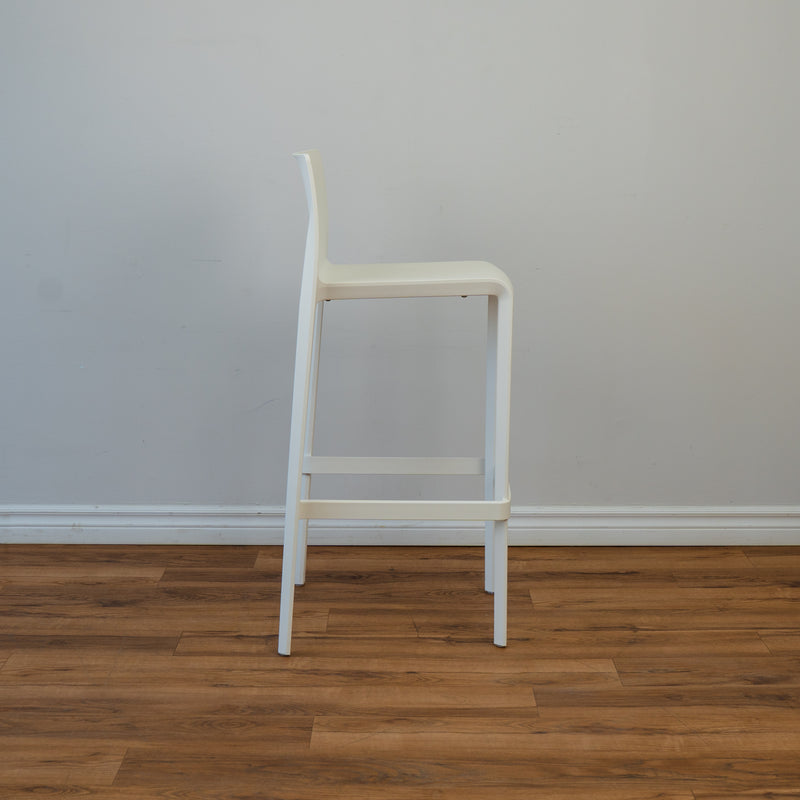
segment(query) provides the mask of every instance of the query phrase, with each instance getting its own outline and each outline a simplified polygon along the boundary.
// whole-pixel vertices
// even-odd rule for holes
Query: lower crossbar
[[[509,519],[510,513],[510,498],[498,501],[394,501],[372,500],[329,500],[323,499],[301,500],[299,504],[299,518],[304,519],[348,519],[371,520],[444,520],[467,521],[500,521]]]

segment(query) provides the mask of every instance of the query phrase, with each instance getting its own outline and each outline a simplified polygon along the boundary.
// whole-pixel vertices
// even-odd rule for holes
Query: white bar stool
[[[507,612],[507,532],[510,504],[508,466],[513,288],[507,276],[493,264],[476,261],[425,263],[333,264],[327,259],[328,219],[324,177],[319,152],[312,150],[294,154],[301,168],[308,203],[309,219],[300,296],[290,439],[278,653],[290,655],[295,584],[304,584],[308,519],[429,520],[486,521],[485,552],[485,589],[494,594],[494,644],[506,646]],[[480,295],[488,296],[488,331],[486,385],[485,450],[484,458],[345,458],[312,456],[323,305],[325,300],[459,296]],[[312,474],[434,475],[484,475],[485,499],[468,501],[401,501],[309,499]]]

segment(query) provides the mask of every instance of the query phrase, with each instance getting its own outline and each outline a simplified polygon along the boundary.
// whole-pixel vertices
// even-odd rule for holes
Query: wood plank
[[[572,629],[592,626],[591,617],[602,621],[602,625],[607,627],[630,626],[635,628],[668,629],[675,627],[710,628],[751,628],[789,627],[800,622],[800,588],[781,586],[747,586],[737,588],[697,588],[691,587],[659,588],[643,593],[625,588],[587,588],[580,586],[571,589],[539,587],[530,590],[536,622],[543,627],[555,626]]]
[[[22,606],[35,607],[39,602],[63,605],[66,614],[70,609],[93,605],[106,609],[142,606],[148,603],[171,608],[197,611],[199,602],[208,601],[216,607],[226,600],[229,605],[245,602],[272,603],[278,601],[278,586],[255,582],[238,584],[220,583],[198,586],[189,584],[169,585],[150,581],[144,582],[117,581],[111,584],[91,581],[61,584],[54,582],[48,585],[22,583],[10,585],[0,598],[4,608],[13,608]]]
[[[447,760],[465,760],[473,757],[488,761],[494,760],[524,762],[548,755],[554,759],[563,759],[565,753],[583,756],[626,759],[634,755],[640,759],[655,759],[690,755],[693,759],[707,757],[754,759],[757,755],[768,754],[772,759],[781,755],[787,760],[794,757],[800,750],[800,732],[765,733],[697,734],[683,729],[674,733],[662,733],[646,728],[642,731],[624,732],[611,725],[605,735],[596,731],[561,733],[548,730],[543,723],[539,732],[490,733],[466,733],[454,731],[412,732],[385,731],[361,732],[331,732],[314,730],[311,741],[311,752],[328,757],[343,756],[358,758],[373,757],[390,758],[400,753],[407,758],[424,758],[431,753],[437,753]]]
[[[781,559],[788,555],[800,555],[800,545],[772,546],[748,545],[741,548],[748,557],[757,556],[769,557],[775,559]]]
[[[200,566],[188,566],[166,567],[160,580],[161,587],[194,584],[206,589],[232,584],[231,590],[236,588],[253,590],[247,585],[264,588],[271,585],[278,585],[280,580],[280,572],[273,570],[254,569],[247,567],[230,567],[222,565],[204,565]]]
[[[786,568],[792,568],[797,569],[800,565],[800,547],[796,546],[762,547],[752,546],[742,548],[744,554],[755,567],[782,570]]]
[[[714,569],[728,568],[745,571],[753,568],[754,564],[739,547],[568,547],[512,547],[509,562],[515,570],[524,571],[532,565],[537,569],[552,571],[566,570],[584,572],[615,572],[636,571],[640,569],[666,571],[709,568]]]
[[[39,736],[23,737],[0,735],[0,751],[2,758],[1,788],[3,783],[39,782],[64,784],[85,782],[91,784],[110,786],[116,776],[125,755],[125,749],[112,745],[101,739],[91,739],[72,736],[68,738]]]
[[[680,584],[674,572],[668,569],[646,568],[617,570],[607,566],[600,570],[582,570],[578,567],[572,570],[566,568],[553,570],[528,568],[523,564],[517,564],[509,574],[509,586],[518,587],[528,590],[543,588],[559,588],[566,589],[578,587],[582,589],[624,588],[630,591],[639,591],[647,589],[676,587]],[[681,574],[697,575],[705,571],[693,571]],[[732,571],[728,570],[725,574],[730,575]]]
[[[481,757],[479,749],[468,759],[449,758],[447,752],[424,758],[408,757],[398,751],[392,758],[310,754],[295,762],[278,756],[218,755],[212,751],[198,754],[177,764],[164,754],[143,748],[129,751],[117,778],[116,785],[150,786],[154,785],[195,786],[210,783],[235,785],[239,792],[261,791],[268,779],[271,792],[290,786],[293,790],[304,789],[317,797],[318,791],[351,786],[399,786],[432,792],[443,785],[450,787],[483,787],[495,792],[506,787],[534,787],[546,781],[551,786],[560,782],[582,780],[587,788],[593,783],[624,780],[631,787],[657,783],[685,790],[691,781],[713,781],[724,775],[731,786],[743,788],[768,782],[773,786],[786,787],[800,781],[800,765],[792,755],[763,758],[675,755],[644,757],[612,753],[601,755],[580,753],[556,755],[550,752],[528,756],[523,764]]]
[[[0,562],[0,577],[4,583],[4,596],[8,594],[12,584],[22,584],[29,586],[44,584],[103,582],[138,581],[149,583],[160,580],[165,568],[158,566],[147,566],[120,564],[100,564],[92,563],[79,565],[63,564],[24,566],[4,564]]]
[[[668,706],[628,707],[618,708],[611,714],[599,719],[598,708],[584,707],[552,707],[540,708],[534,725],[542,726],[541,730],[554,730],[560,732],[583,732],[596,731],[601,734],[609,734],[617,730],[628,733],[650,731],[657,733],[678,733],[682,731],[700,735],[739,734],[781,734],[785,732],[793,736],[800,730],[800,708],[745,706],[741,708],[709,705]]]
[[[641,659],[621,656],[615,660],[623,686],[745,686],[800,687],[800,657],[782,656],[763,656],[759,657],[711,657],[687,659]]]
[[[370,608],[370,613],[364,613],[364,609],[331,608],[328,613],[328,626],[325,632],[330,636],[334,636],[340,633],[350,636],[367,636],[372,639],[383,636],[389,636],[393,638],[400,636],[414,637],[418,635],[417,628],[410,610],[406,607],[375,610]],[[299,607],[303,601],[299,596],[296,601]]]
[[[395,637],[402,636],[414,637],[418,635],[414,617],[409,609],[383,609],[378,612],[372,608],[368,614],[362,609],[349,609],[331,608],[329,612],[326,633],[332,636],[338,633],[344,633],[350,637],[359,636],[365,636],[372,639],[383,636]],[[304,600],[298,596],[296,603],[300,606]]]
[[[129,546],[125,545],[51,544],[0,544],[0,563],[9,566],[19,565],[27,567],[36,566],[105,564],[120,565],[157,566],[163,568],[183,566],[190,567],[214,566],[239,567],[252,567],[262,548],[252,546],[212,545],[203,546],[169,545],[143,545]],[[274,551],[280,552],[281,548],[275,546]]]
[[[718,787],[699,787],[694,790],[694,799],[699,800],[797,800],[800,796],[800,788],[770,788],[764,787],[760,788],[736,790],[732,792],[728,789]]]
[[[771,631],[763,630],[759,631],[759,636],[771,653],[775,655],[795,655],[800,656],[800,630],[777,630]]]
[[[277,652],[274,637],[245,635],[244,634],[200,631],[185,631],[179,638],[174,654],[180,656],[224,656],[228,658],[254,656],[261,658],[272,657]]]
[[[47,706],[30,697],[24,702],[15,699],[3,707],[2,731],[13,731],[13,737],[58,737],[69,739],[78,731],[91,731],[92,735],[123,748],[149,743],[172,749],[178,736],[184,747],[193,747],[200,742],[216,742],[223,740],[231,745],[241,746],[248,744],[260,749],[273,742],[290,743],[301,749],[309,745],[313,718],[309,715],[272,714],[268,704],[252,704],[232,705],[217,693],[212,698],[195,701],[191,698],[162,696],[164,701],[157,706],[147,702],[140,691],[138,696],[120,697],[59,699],[55,705]],[[187,710],[187,699],[192,707]]]
[[[793,604],[781,600],[757,605],[743,603],[741,607],[719,612],[716,608],[702,608],[679,604],[659,608],[601,609],[536,609],[529,619],[516,621],[516,627],[511,627],[514,621],[510,609],[509,638],[529,638],[544,630],[632,630],[703,630],[712,631],[721,629],[746,631],[791,628],[797,621],[798,611]],[[414,614],[421,635],[442,635],[447,632],[447,626]],[[464,620],[465,624],[479,624],[479,620],[473,614]]]
[[[699,706],[729,706],[740,708],[755,706],[767,708],[800,708],[800,690],[796,687],[744,686],[717,686],[711,685],[627,686],[617,689],[611,686],[572,689],[568,686],[551,685],[546,687],[537,687],[535,693],[537,708],[567,708],[586,707],[598,709],[633,707],[664,707],[669,708]]]
[[[403,734],[432,733],[445,734],[454,733],[486,735],[523,733],[534,732],[540,728],[538,708],[530,708],[525,714],[515,713],[491,714],[486,712],[471,714],[415,716],[411,715],[386,715],[378,711],[368,714],[315,715],[313,723],[314,733],[340,733],[364,736],[369,736],[378,733],[399,733]]]
[[[663,587],[652,587],[645,593],[623,586],[601,588],[578,586],[559,588],[540,586],[530,589],[529,593],[535,610],[580,608],[591,607],[598,610],[662,608],[667,604],[672,608],[698,610],[712,609],[722,612],[747,606],[784,606],[795,611],[800,623],[800,586],[746,584],[735,589],[731,587],[691,587],[675,585]]]
[[[361,783],[314,787],[315,800],[340,800],[344,798],[357,798],[361,800],[419,800],[432,796],[439,800],[496,800],[499,791],[504,800],[530,800],[534,791],[536,800],[694,800],[693,795],[685,790],[667,789],[657,783],[653,786],[631,786],[629,782],[621,781],[605,782],[601,787],[594,782],[563,782],[553,787],[544,782],[528,787],[502,786],[449,788],[440,786],[430,790],[436,794],[422,794],[419,786],[373,785]],[[115,786],[111,787],[5,784],[9,797],[22,798],[35,795],[72,800],[77,797],[93,800],[172,800],[176,798],[174,786]],[[264,782],[270,786],[268,796],[256,789],[244,796],[237,792],[235,778],[221,784],[220,780],[201,786],[195,785],[182,791],[180,797],[189,800],[230,800],[234,798],[245,800],[308,800],[308,789],[289,785],[277,787],[268,779]],[[775,794],[778,800],[789,795]]]
[[[748,586],[781,587],[800,588],[800,574],[796,567],[786,566],[781,563],[772,568],[764,567],[755,567],[749,570],[723,569],[679,570],[673,572],[674,579],[678,586],[684,587],[729,588]]]
[[[33,650],[40,649],[52,652],[58,649],[83,652],[100,650],[127,651],[136,650],[150,653],[173,654],[181,638],[177,635],[169,636],[85,635],[62,635],[6,634],[0,633],[0,649]]]
[[[702,736],[754,734],[769,736],[789,735],[794,738],[800,731],[800,708],[757,707],[731,708],[710,706],[636,707],[621,707],[608,714],[595,707],[543,707],[524,717],[513,716],[401,717],[382,715],[317,715],[314,720],[314,733],[340,733],[353,734],[396,733],[406,734],[419,733],[506,734],[557,735],[590,735],[602,739],[619,735],[678,735],[689,734]]]

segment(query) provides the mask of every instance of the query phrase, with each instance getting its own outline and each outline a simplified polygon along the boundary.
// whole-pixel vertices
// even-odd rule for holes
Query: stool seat
[[[321,263],[319,273],[320,297],[327,300],[340,299],[369,299],[415,297],[447,297],[459,295],[498,295],[512,290],[511,284],[505,273],[493,264],[483,261],[448,261],[440,262],[345,264]]]
[[[506,274],[493,264],[483,261],[352,264],[333,264],[327,257],[328,220],[324,178],[319,152],[312,150],[294,154],[300,166],[306,192],[309,216],[299,306],[289,450],[278,650],[281,655],[290,655],[295,586],[305,583],[308,519],[484,521],[485,525],[485,590],[494,594],[494,644],[504,648],[507,640],[507,560],[510,495],[508,473],[511,343],[513,288]],[[483,457],[345,457],[313,455],[313,445],[319,363],[325,300],[468,296],[487,296],[487,342],[485,406],[485,443]],[[311,479],[314,474],[404,475],[482,475],[484,480],[483,499],[415,501],[325,498],[310,498]]]

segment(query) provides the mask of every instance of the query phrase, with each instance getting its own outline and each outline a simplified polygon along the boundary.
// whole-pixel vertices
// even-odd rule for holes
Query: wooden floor
[[[293,657],[276,655],[280,549],[267,547],[117,547],[0,545],[0,798],[38,797],[208,800],[417,799],[579,800],[800,798],[800,548],[512,548],[510,564],[509,648],[491,646],[491,598],[482,591],[482,551],[470,548],[311,548],[307,586],[298,590]]]

